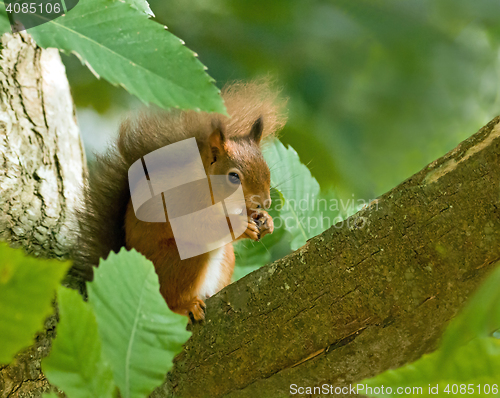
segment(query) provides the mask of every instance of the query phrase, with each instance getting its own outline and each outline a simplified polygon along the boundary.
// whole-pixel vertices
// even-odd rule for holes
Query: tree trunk
[[[314,387],[325,383],[343,387],[417,359],[423,354],[434,350],[444,328],[500,257],[500,158],[500,118],[496,118],[476,134],[442,158],[437,160],[350,218],[342,225],[332,227],[292,254],[241,279],[207,301],[206,324],[193,327],[193,335],[177,358],[165,384],[152,397],[278,397],[290,395],[290,384]]]
[[[86,170],[86,164],[75,116],[75,111],[63,65],[57,49],[41,50],[28,34],[3,35],[0,63],[0,205],[0,240],[9,242],[12,247],[22,247],[28,252],[36,256],[66,258],[74,239],[74,233],[77,227],[73,214]],[[49,386],[40,369],[40,359],[48,353],[56,322],[53,316],[46,321],[46,332],[37,335],[35,345],[18,356],[15,363],[0,368],[0,397],[40,396]]]
[[[193,326],[193,335],[179,356],[164,385],[153,393],[153,397],[276,397],[289,395],[291,384],[313,387],[325,383],[344,386],[418,359],[422,354],[433,350],[444,328],[500,257],[499,180],[500,119],[497,118],[444,157],[436,161],[344,222],[329,229],[292,254],[241,279],[207,301],[208,310],[205,324]],[[0,175],[1,199],[0,232],[2,237],[37,254],[64,256],[71,241],[71,208],[85,167],[77,133],[69,91],[55,52],[37,49],[28,36],[5,36],[2,63],[2,133],[0,142],[3,165]],[[39,369],[40,358],[48,352],[51,339],[40,335],[37,345],[19,357],[17,364],[0,370],[0,397],[38,396],[49,387]],[[49,84],[45,74],[55,70],[59,79]],[[49,72],[42,66],[48,57],[55,64]],[[52,335],[54,324],[48,323],[48,335]]]
[[[71,243],[71,237],[76,225],[71,213],[78,198],[86,168],[85,158],[76,121],[75,111],[63,65],[57,49],[41,50],[27,34],[7,34],[2,37],[2,58],[0,62],[0,82],[2,87],[0,109],[0,158],[2,165],[0,172],[0,240],[9,241],[12,247],[23,247],[30,253],[47,257],[66,257]]]

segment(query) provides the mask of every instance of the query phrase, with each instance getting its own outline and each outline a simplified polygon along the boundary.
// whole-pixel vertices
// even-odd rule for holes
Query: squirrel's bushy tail
[[[79,231],[77,243],[72,255],[74,263],[71,273],[86,280],[93,280],[93,266],[98,264],[100,258],[106,258],[111,251],[118,252],[125,243],[125,237],[123,221],[130,195],[128,181],[128,165],[116,147],[111,147],[105,154],[96,156],[96,160],[90,167],[89,177],[83,189],[83,196],[81,206],[76,210],[79,227]]]

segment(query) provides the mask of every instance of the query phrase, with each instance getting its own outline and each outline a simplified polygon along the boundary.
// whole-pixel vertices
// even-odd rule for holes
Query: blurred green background
[[[293,146],[326,191],[333,187],[341,198],[376,198],[457,145],[500,112],[500,2],[496,0],[363,0],[311,1],[276,0],[272,1],[152,0],[150,4],[157,21],[168,26],[170,31],[185,41],[187,46],[197,53],[220,88],[227,81],[270,75],[275,78],[288,99],[289,121],[281,136],[282,141]],[[78,111],[80,125],[88,151],[101,149],[110,135],[116,132],[120,118],[142,105],[124,90],[97,79],[73,56],[63,56]]]

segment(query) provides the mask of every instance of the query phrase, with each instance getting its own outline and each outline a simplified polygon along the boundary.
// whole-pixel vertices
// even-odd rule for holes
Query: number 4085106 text
[[[60,3],[13,3],[15,4],[10,3],[6,5],[6,10],[8,13],[23,14],[49,14],[53,13],[58,14],[62,12],[62,8]]]

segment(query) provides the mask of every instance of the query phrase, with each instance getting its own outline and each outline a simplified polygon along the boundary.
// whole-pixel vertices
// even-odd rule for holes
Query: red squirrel
[[[161,293],[172,311],[190,317],[192,321],[204,320],[205,308],[204,300],[229,284],[234,270],[235,258],[232,242],[210,252],[181,260],[168,219],[166,223],[153,223],[140,221],[136,216],[132,205],[128,179],[128,170],[135,161],[155,150],[188,138],[195,138],[206,175],[228,175],[229,179],[238,179],[242,186],[248,218],[247,230],[236,240],[248,238],[256,241],[274,229],[272,217],[265,210],[270,204],[270,170],[261,153],[261,144],[275,135],[284,125],[283,102],[265,80],[249,83],[235,83],[227,86],[221,91],[229,116],[191,111],[160,111],[144,113],[134,120],[127,120],[121,124],[117,141],[102,155],[97,155],[84,190],[83,206],[78,212],[80,228],[79,240],[74,256],[75,263],[73,272],[90,281],[93,276],[92,266],[97,266],[100,258],[106,258],[111,250],[117,252],[124,246],[128,249],[135,249],[153,262],[159,278]]]

